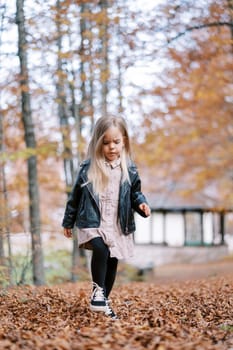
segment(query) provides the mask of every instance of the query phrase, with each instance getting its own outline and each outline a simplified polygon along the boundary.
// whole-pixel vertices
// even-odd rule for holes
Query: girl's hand
[[[72,236],[72,229],[70,228],[64,228],[64,232],[63,230],[64,234],[64,236],[68,238],[71,238]]]
[[[147,217],[150,216],[151,212],[150,207],[145,203],[143,203],[139,205],[140,210],[142,210]]]

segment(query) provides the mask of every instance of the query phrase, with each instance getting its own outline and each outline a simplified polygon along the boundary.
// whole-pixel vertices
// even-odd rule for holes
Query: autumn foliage
[[[185,1],[181,0],[155,2],[147,0],[141,7],[140,0],[89,1],[53,0],[37,1],[35,6],[30,1],[16,0],[15,5],[5,0],[0,6],[0,209],[0,256],[4,262],[11,259],[10,234],[15,233],[37,233],[31,255],[34,259],[39,251],[40,241],[38,237],[45,232],[56,234],[61,231],[61,221],[67,196],[73,183],[80,161],[84,158],[94,121],[101,115],[123,115],[128,121],[134,158],[139,168],[145,193],[152,199],[151,206],[169,204],[169,195],[173,196],[175,204],[182,195],[186,206],[193,203],[213,209],[232,209],[233,204],[232,89],[232,40],[233,36],[232,17],[232,0]],[[42,257],[33,263],[34,269],[41,260],[42,272]],[[31,144],[26,140],[32,136],[36,138]],[[24,28],[18,36],[20,24]],[[28,123],[24,123],[26,115],[30,119]]]
[[[150,110],[146,114],[141,128],[137,130],[138,138],[143,140],[141,144],[135,146],[137,155],[143,168],[147,167],[149,180],[154,175],[153,186],[149,186],[152,192],[170,191],[188,197],[187,202],[197,194],[199,202],[208,203],[213,206],[226,207],[232,207],[232,171],[233,167],[232,124],[232,31],[225,20],[232,17],[232,7],[226,7],[228,2],[217,2],[207,5],[208,17],[200,10],[201,4],[196,6],[196,11],[188,25],[184,26],[184,9],[188,3],[180,7],[177,1],[168,7],[164,6],[165,13],[170,12],[166,19],[169,24],[169,28],[173,27],[174,32],[166,31],[167,39],[170,43],[166,51],[166,59],[169,57],[173,63],[166,66],[158,78],[155,74],[156,83],[140,92],[142,100],[148,101],[148,93],[153,100]],[[166,60],[158,50],[161,61]]]
[[[112,303],[114,308],[118,313],[120,320],[113,321],[101,314],[91,312],[88,307],[90,290],[90,284],[85,282],[73,285],[69,284],[56,287],[22,287],[1,292],[0,301],[0,311],[1,315],[0,328],[0,348],[14,350],[20,349],[61,350],[73,350],[77,349],[94,350],[109,348],[116,350],[125,349],[178,350],[229,350],[233,345],[233,303],[232,294],[233,286],[232,277],[227,276],[161,284],[144,282],[137,282],[118,286],[112,293]]]
[[[29,92],[20,87],[19,62],[17,58],[17,35],[7,36],[7,32],[16,32],[14,9],[6,3],[1,7],[0,48],[8,60],[2,59],[0,63],[1,75],[0,83],[1,91],[0,115],[2,128],[0,162],[8,170],[6,189],[9,193],[7,208],[15,214],[10,223],[10,229],[17,232],[27,230],[28,222],[27,174],[26,161],[31,155],[36,155],[38,160],[41,218],[43,230],[59,230],[54,222],[58,220],[66,198],[65,190],[68,182],[70,187],[73,174],[67,174],[68,169],[76,171],[77,163],[84,156],[93,123],[101,114],[123,114],[129,123],[135,159],[141,169],[146,192],[155,194],[169,192],[172,187],[178,193],[190,198],[197,193],[212,206],[232,207],[232,65],[232,1],[166,1],[148,7],[130,6],[130,2],[114,1],[63,1],[42,2],[34,9],[28,1],[24,4],[27,45],[23,46],[28,56]],[[22,92],[30,94],[37,146],[35,150],[25,147],[20,96]]]

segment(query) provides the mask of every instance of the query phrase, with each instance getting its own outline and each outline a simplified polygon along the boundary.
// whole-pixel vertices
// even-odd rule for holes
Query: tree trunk
[[[4,265],[5,256],[4,247],[4,232],[6,217],[5,209],[4,190],[4,179],[5,175],[4,166],[3,160],[2,162],[0,158],[0,214],[0,262],[0,266]],[[3,132],[2,119],[1,110],[0,113],[0,155],[2,154],[3,150]]]
[[[231,25],[231,37],[233,41],[233,0],[227,0],[228,4],[229,12],[230,21]],[[231,45],[232,47],[232,51],[233,49],[233,44]]]
[[[57,19],[56,23],[57,29],[57,47],[58,51],[57,56],[57,73],[58,71],[57,89],[58,113],[62,135],[63,144],[64,162],[64,168],[66,184],[67,192],[67,196],[69,196],[72,186],[74,182],[74,167],[72,147],[71,142],[71,138],[69,126],[69,121],[68,108],[66,94],[66,87],[67,79],[65,82],[65,74],[63,67],[63,62],[61,57],[62,49],[62,36],[61,25],[62,19],[61,15],[62,11],[62,8],[60,0],[57,0],[56,4],[57,14]],[[73,245],[72,258],[71,281],[73,282],[77,281],[78,277],[77,270],[79,258],[79,252],[77,244],[77,232],[75,228],[73,231]],[[80,124],[79,115],[76,107],[74,87],[70,83],[70,88],[72,103],[72,115],[75,119],[75,122],[77,130],[77,137],[81,136],[80,135]],[[73,76],[74,78],[74,72],[72,72]]]
[[[87,9],[87,4],[83,2],[80,6],[80,34],[81,38],[80,49],[80,74],[81,84],[80,91],[81,97],[79,106],[80,126],[80,132],[82,129],[82,121],[83,117],[85,117],[87,106],[87,94],[86,87],[87,81],[86,83],[87,77],[87,72],[85,68],[87,64],[86,59],[86,49],[84,44],[85,40],[85,32],[87,28],[86,21],[87,21],[85,17],[84,18],[84,14]]]
[[[127,23],[126,18],[130,17],[130,14],[128,13],[129,9],[124,7],[127,7],[124,0],[122,1],[118,0],[117,5],[121,13],[124,13],[125,15],[126,16],[121,19],[120,19],[117,25],[117,39],[118,53],[116,57],[116,63],[118,75],[117,76],[117,82],[118,100],[119,98],[118,105],[118,112],[120,116],[123,112],[124,110],[123,103],[123,78],[124,76],[123,71],[124,59],[126,55],[125,53],[124,42],[124,33],[126,33]]]
[[[20,75],[21,97],[22,118],[23,122],[25,136],[24,136],[26,145],[28,149],[32,150],[32,155],[27,159],[28,171],[28,184],[29,200],[30,222],[30,228],[32,243],[32,248],[33,280],[36,285],[40,285],[45,284],[43,260],[43,253],[41,241],[40,224],[39,194],[37,174],[37,158],[34,154],[36,149],[36,144],[33,120],[32,119],[31,103],[29,91],[29,80],[27,56],[27,47],[25,23],[24,8],[24,0],[16,0],[16,21],[18,28],[18,52],[20,64]]]
[[[117,87],[119,96],[118,109],[119,114],[121,115],[123,111],[123,107],[122,100],[123,102],[122,85],[122,64],[120,55],[117,59],[118,76],[117,79]]]
[[[69,129],[68,110],[65,87],[65,76],[66,74],[63,69],[63,62],[61,57],[62,49],[62,38],[61,23],[62,19],[60,15],[62,11],[61,7],[60,0],[57,0],[56,4],[57,12],[57,18],[56,22],[57,30],[57,81],[56,88],[57,92],[58,110],[59,121],[61,129],[62,135],[63,144],[64,164],[65,177],[66,181],[67,194],[69,195],[74,179],[73,157],[72,154],[70,133]]]
[[[0,265],[5,266],[7,265],[7,278],[11,286],[13,284],[12,273],[12,258],[10,237],[9,220],[8,200],[6,179],[5,168],[5,163],[4,158],[0,158],[0,218]],[[0,155],[4,153],[4,136],[3,121],[3,117],[1,109],[1,104],[0,106]],[[2,8],[1,24],[0,33],[0,49],[2,46],[2,34],[4,30],[4,21],[6,9],[6,5],[3,5]],[[5,248],[4,250],[5,237],[7,237],[8,258],[6,258]],[[0,63],[0,70],[1,68],[1,61]],[[1,102],[1,95],[0,100]]]
[[[93,40],[92,36],[89,36],[86,34],[92,31],[92,23],[90,19],[89,20],[85,13],[92,13],[92,4],[82,3],[80,6],[80,35],[81,39],[80,48],[80,79],[81,83],[80,90],[81,97],[79,107],[80,129],[80,134],[82,131],[82,119],[88,116],[90,120],[91,132],[94,121],[94,108],[93,104],[94,94],[94,70],[93,53],[92,48]]]
[[[101,9],[104,15],[103,16],[103,21],[101,26],[100,27],[101,50],[102,51],[101,60],[102,60],[100,68],[101,72],[100,82],[102,89],[101,95],[102,93],[101,112],[102,116],[107,116],[107,107],[108,85],[109,74],[108,53],[108,41],[109,43],[108,36],[108,0],[101,0],[100,3]]]
[[[5,166],[4,161],[0,161],[0,194],[1,192],[0,201],[0,257],[0,264],[6,268],[7,279],[11,286],[13,284],[12,267],[12,256],[10,236],[10,231],[8,202],[7,187],[6,181]],[[2,117],[0,114],[0,156],[4,149],[3,138]],[[5,237],[7,238],[7,255],[4,248]]]
[[[3,197],[4,189],[3,185],[4,169],[4,162],[2,162],[0,157],[0,214],[0,262],[0,266],[3,265],[4,261],[4,255],[5,257],[4,250],[4,231],[5,213],[4,206],[5,208],[4,201],[4,195]],[[3,151],[3,122],[2,118],[3,118],[1,111],[1,104],[0,106],[0,156]],[[3,23],[4,19],[4,15],[5,11],[4,11],[2,16],[1,17],[0,39],[0,47],[1,49],[2,41]]]

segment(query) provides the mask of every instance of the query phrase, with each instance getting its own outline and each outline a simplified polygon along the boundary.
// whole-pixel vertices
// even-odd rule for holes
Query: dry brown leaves
[[[156,350],[192,350],[210,350],[215,349],[228,350],[233,349],[233,279],[229,277],[216,277],[203,280],[159,285],[144,283],[132,283],[115,287],[112,296],[112,303],[121,320],[113,321],[101,314],[90,312],[88,308],[89,298],[91,288],[89,283],[68,284],[60,287],[22,287],[0,292],[0,349],[16,350],[21,349],[58,350],[97,350],[104,349],[121,350],[139,350],[143,349]]]

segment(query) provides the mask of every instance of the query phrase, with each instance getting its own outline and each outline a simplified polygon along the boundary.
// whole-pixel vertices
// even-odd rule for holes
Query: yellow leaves
[[[67,73],[63,70],[57,70],[56,72],[57,78],[63,80],[61,79],[66,79],[67,77]],[[59,54],[62,55],[62,53]]]
[[[80,17],[85,20],[87,20],[93,22],[93,25],[101,27],[102,25],[106,25],[110,20],[107,10],[107,8],[105,9],[103,9],[96,12],[86,10],[80,14]]]
[[[11,152],[1,152],[0,155],[0,162],[2,163],[6,163],[7,161],[11,161],[13,162],[19,160],[19,159],[26,160],[33,156],[41,156],[42,158],[46,158],[49,156],[53,155],[53,156],[57,154],[57,143],[55,142],[49,142],[51,143],[44,144],[36,148],[23,148],[19,150]]]
[[[102,71],[101,70],[100,79],[101,83],[104,83],[108,81],[109,77],[109,71],[110,70],[106,69]]]
[[[87,29],[83,31],[82,34],[83,38],[90,40],[92,40],[94,36],[94,34],[91,30],[87,30]]]
[[[80,80],[83,82],[87,81],[87,74],[84,72],[83,71],[80,75]]]
[[[27,159],[31,157],[36,155],[36,149],[32,148],[26,148],[18,151],[7,153],[9,152],[2,152],[0,155],[0,161],[5,162],[8,160],[10,161],[14,161],[18,159]]]
[[[71,58],[73,54],[73,53],[69,51],[70,52],[61,52],[61,50],[58,54],[58,57],[61,59],[67,59],[67,60]],[[64,75],[66,74],[62,72],[64,71],[60,71],[60,74]]]
[[[20,86],[21,92],[28,93],[30,90],[28,85],[24,84],[23,84],[21,85]]]
[[[96,24],[101,26],[102,25],[106,25],[109,21],[107,10],[107,6],[106,8],[99,12],[95,15],[95,20]]]

